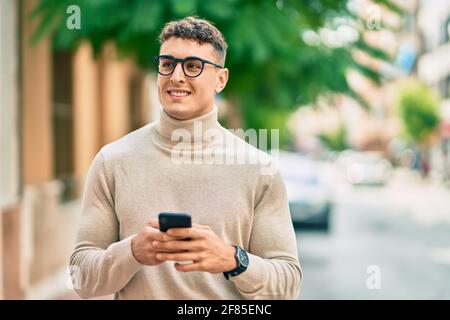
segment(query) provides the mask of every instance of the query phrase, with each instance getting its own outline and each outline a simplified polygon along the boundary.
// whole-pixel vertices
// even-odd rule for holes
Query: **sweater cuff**
[[[249,260],[249,264],[247,270],[239,275],[229,278],[237,287],[241,291],[245,293],[253,293],[261,289],[268,280],[264,278],[266,271],[267,266],[267,262],[262,258],[258,256],[251,254],[247,252]]]
[[[118,266],[124,271],[130,274],[133,274],[139,270],[143,265],[138,261],[136,259],[133,255],[131,248],[131,240],[136,235],[132,235],[128,237],[111,245],[109,249],[110,249],[110,255],[114,257]]]

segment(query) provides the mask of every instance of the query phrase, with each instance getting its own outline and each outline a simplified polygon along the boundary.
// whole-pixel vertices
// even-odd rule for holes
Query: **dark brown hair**
[[[192,40],[200,44],[208,43],[211,44],[223,62],[225,61],[226,51],[228,47],[223,35],[212,23],[206,20],[193,17],[187,17],[181,20],[168,22],[162,30],[159,36],[159,41],[161,44],[170,38],[173,37]]]

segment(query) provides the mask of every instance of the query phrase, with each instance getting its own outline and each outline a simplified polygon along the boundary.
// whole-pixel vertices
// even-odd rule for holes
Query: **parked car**
[[[279,165],[281,174],[285,182],[290,211],[294,227],[305,229],[314,229],[328,231],[330,227],[330,218],[332,207],[331,188],[326,182],[318,163],[306,157],[292,153],[282,152],[279,157]]]
[[[382,186],[388,181],[392,173],[392,166],[388,160],[383,157],[379,152],[360,152],[351,150],[347,150],[342,152],[338,159],[338,164],[343,171],[348,182],[354,185],[361,185]]]

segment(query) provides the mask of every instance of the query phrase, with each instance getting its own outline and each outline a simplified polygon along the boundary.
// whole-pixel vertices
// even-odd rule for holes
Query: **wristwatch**
[[[236,250],[235,253],[235,258],[237,263],[237,267],[235,269],[223,273],[226,279],[228,280],[230,276],[236,276],[244,272],[247,268],[249,264],[249,259],[247,253],[243,249],[238,246],[234,246]]]

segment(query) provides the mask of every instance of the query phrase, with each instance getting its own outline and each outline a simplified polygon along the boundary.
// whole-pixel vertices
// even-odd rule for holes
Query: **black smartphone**
[[[189,214],[185,213],[165,212],[161,212],[158,217],[159,221],[160,231],[165,232],[169,229],[172,228],[188,228],[192,226],[191,221],[191,217]]]

